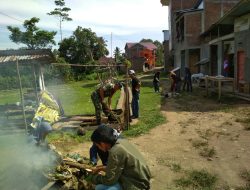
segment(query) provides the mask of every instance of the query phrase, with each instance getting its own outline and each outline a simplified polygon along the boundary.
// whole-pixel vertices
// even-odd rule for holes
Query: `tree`
[[[68,38],[63,39],[63,41],[59,44],[60,46],[58,50],[59,50],[59,56],[64,58],[66,62],[68,62],[72,64],[81,64],[85,65],[90,64],[95,64],[95,61],[109,53],[106,47],[107,45],[105,41],[102,37],[98,37],[95,33],[90,30],[92,29],[81,28],[83,27],[78,26],[76,30],[72,33],[74,34]],[[74,70],[74,73],[78,75],[79,74],[85,73],[90,71],[90,69],[86,69],[84,68],[80,69],[78,68]]]
[[[56,6],[59,6],[52,11],[46,14],[51,15],[52,15],[59,18],[59,26],[60,30],[61,42],[62,40],[62,22],[65,21],[72,21],[72,18],[70,18],[68,13],[71,9],[67,7],[65,7],[65,3],[64,0],[56,0],[54,1]]]
[[[157,47],[156,54],[156,65],[161,66],[163,64],[164,60],[164,52],[163,54],[164,50],[163,44],[156,40],[156,41],[153,42],[156,47]]]
[[[140,43],[143,42],[149,42],[153,43],[153,40],[151,39],[145,39],[143,38],[140,42]]]
[[[118,47],[116,47],[114,51],[114,56],[116,63],[121,63],[121,57],[122,57],[120,48]]]
[[[9,37],[13,42],[18,44],[21,43],[26,44],[29,49],[38,49],[47,47],[51,44],[55,45],[54,37],[56,34],[55,30],[51,32],[44,30],[39,29],[36,25],[36,23],[38,23],[40,19],[35,17],[34,17],[29,20],[25,20],[23,26],[26,30],[27,31],[23,32],[17,27],[7,26],[8,30],[12,33],[11,34]]]

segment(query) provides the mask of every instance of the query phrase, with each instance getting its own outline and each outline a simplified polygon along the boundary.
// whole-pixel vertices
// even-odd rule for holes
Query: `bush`
[[[97,77],[97,73],[91,73],[93,74],[86,75],[86,79],[89,80],[95,80],[99,77]]]

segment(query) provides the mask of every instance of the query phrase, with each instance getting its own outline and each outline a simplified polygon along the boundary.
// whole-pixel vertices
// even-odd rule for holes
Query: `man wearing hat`
[[[134,70],[129,70],[129,75],[132,80],[131,84],[132,88],[132,110],[133,116],[132,114],[132,119],[138,118],[139,116],[139,102],[140,88],[141,84],[140,80],[136,77],[135,72]]]
[[[109,82],[103,85],[98,87],[98,89],[94,91],[91,95],[91,98],[94,105],[95,109],[96,120],[98,125],[101,124],[101,111],[103,111],[106,116],[110,117],[111,113],[111,100],[116,91],[121,89],[122,87],[122,83],[118,81],[114,82],[116,83]],[[107,96],[108,100],[108,105],[106,104],[104,100]]]

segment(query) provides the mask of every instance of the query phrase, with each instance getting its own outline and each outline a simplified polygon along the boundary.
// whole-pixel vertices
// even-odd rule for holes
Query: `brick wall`
[[[204,4],[205,12],[205,30],[206,30],[214,23],[219,19],[221,18],[221,15],[223,15],[233,7],[239,0],[226,0],[222,1],[214,0],[205,0],[205,6]],[[222,3],[223,1],[223,5]]]
[[[172,63],[169,63],[169,42],[170,41],[166,40],[163,42],[164,52],[164,69],[165,71],[169,71],[170,69],[170,67]]]
[[[172,0],[170,3],[171,10],[174,11],[184,9],[189,9],[193,7],[194,7],[195,3],[196,5],[197,0]]]
[[[200,12],[198,13],[187,14],[185,17],[186,22],[185,20],[186,31],[185,36],[187,44],[189,44],[191,46],[196,46],[200,45],[200,36],[199,38],[201,31],[201,14]]]

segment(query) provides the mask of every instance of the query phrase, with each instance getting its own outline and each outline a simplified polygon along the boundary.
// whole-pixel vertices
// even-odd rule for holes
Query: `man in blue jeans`
[[[140,88],[141,84],[140,80],[136,77],[135,72],[134,70],[129,70],[129,75],[132,80],[131,84],[132,88],[132,114],[133,114],[131,118],[134,119],[139,117],[139,102]]]

